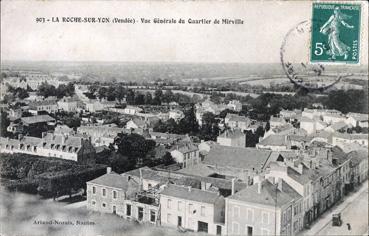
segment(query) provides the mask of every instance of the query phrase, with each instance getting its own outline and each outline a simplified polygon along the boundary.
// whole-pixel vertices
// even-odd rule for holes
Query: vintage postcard
[[[188,235],[256,235],[368,235],[368,1],[278,1],[243,1],[233,0],[211,1],[149,1],[140,1],[2,0],[1,4],[0,139],[0,236],[49,236]]]

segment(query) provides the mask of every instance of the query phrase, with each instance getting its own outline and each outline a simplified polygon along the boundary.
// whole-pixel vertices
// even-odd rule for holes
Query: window
[[[247,218],[249,222],[252,222],[254,218],[254,214],[252,213],[254,213],[252,209],[247,209]]]
[[[232,230],[233,234],[239,234],[239,224],[236,222],[232,222]]]
[[[102,203],[102,207],[105,208],[106,207],[106,203]]]
[[[167,214],[167,223],[171,223],[171,214]]]
[[[95,194],[96,194],[96,187],[94,185],[92,188],[92,193]]]
[[[263,212],[262,215],[262,223],[265,224],[269,224],[269,213],[267,212]]]
[[[167,204],[167,208],[170,209],[171,208],[171,204],[172,200],[170,199],[168,199]]]
[[[201,206],[201,216],[205,216],[205,206]]]
[[[132,205],[128,204],[126,206],[126,214],[127,216],[131,216],[131,206]]]
[[[178,211],[182,211],[182,209],[183,205],[181,201],[178,201]]]
[[[233,209],[233,217],[239,217],[240,215],[240,208],[238,206],[234,206]]]
[[[105,196],[106,196],[106,189],[102,189],[102,195]]]
[[[117,199],[117,191],[113,190],[113,198],[116,199]]]
[[[192,212],[193,205],[191,204],[189,204],[189,209],[188,207],[189,211],[190,214],[194,212]]]
[[[143,208],[142,207],[138,207],[138,220],[141,221],[142,221],[143,217]]]
[[[92,201],[92,205],[95,205],[96,203],[96,201]]]
[[[150,220],[151,222],[155,222],[156,216],[156,212],[154,210],[150,210]]]

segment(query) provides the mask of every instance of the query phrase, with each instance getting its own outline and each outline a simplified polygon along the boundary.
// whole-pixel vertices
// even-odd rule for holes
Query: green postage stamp
[[[354,64],[358,64],[360,56],[360,25],[361,9],[359,4],[331,3],[313,3],[311,39],[311,45],[310,58],[311,62],[347,63]]]

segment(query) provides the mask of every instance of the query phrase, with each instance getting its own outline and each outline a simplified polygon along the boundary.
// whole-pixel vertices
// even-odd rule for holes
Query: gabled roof
[[[48,115],[35,115],[37,116],[23,117],[22,116],[21,121],[26,124],[33,124],[46,122],[50,122],[55,121],[55,119]]]
[[[222,198],[218,193],[214,192],[197,189],[196,188],[184,187],[176,185],[169,184],[161,193],[161,195],[174,197],[187,200],[206,203],[213,204],[220,198]]]
[[[138,183],[133,180],[134,179],[128,180],[128,178],[120,175],[114,172],[112,172],[103,175],[97,178],[87,182],[88,183],[90,183],[104,186],[116,188],[121,189],[125,191],[127,191],[130,186],[136,186],[137,190],[138,190]]]
[[[240,191],[233,195],[228,197],[229,199],[236,200],[243,202],[254,203],[271,206],[276,206],[280,207],[293,201],[293,200],[301,198],[301,195],[300,195],[290,187],[283,180],[282,185],[282,192],[275,183],[273,184],[267,180],[261,182],[261,186],[260,193],[258,191],[258,184],[255,184],[245,189]]]
[[[209,153],[204,159],[203,163],[207,165],[220,166],[224,166],[243,169],[253,169],[259,170],[263,169],[266,163],[270,157],[272,152],[269,150],[264,150],[253,148],[243,148],[223,146],[214,146]]]
[[[368,114],[358,113],[350,113],[352,112],[349,113],[346,115],[348,118],[351,117],[358,121],[368,121],[368,116],[369,116]]]
[[[259,142],[259,145],[268,146],[287,146],[288,144],[286,139],[286,135],[283,135],[271,134],[264,139]]]
[[[226,130],[221,134],[217,137],[226,138],[234,138],[245,137],[245,134],[238,129],[233,129],[235,130]]]

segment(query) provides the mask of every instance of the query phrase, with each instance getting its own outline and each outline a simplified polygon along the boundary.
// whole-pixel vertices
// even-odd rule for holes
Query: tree
[[[169,152],[165,152],[167,153],[163,156],[161,162],[162,160],[162,162],[165,166],[170,165],[175,163],[175,161],[171,154]]]
[[[42,96],[46,98],[50,96],[56,96],[57,92],[55,86],[51,85],[46,82],[44,82],[38,87],[37,94],[37,95]]]
[[[144,102],[144,104],[148,105],[152,104],[152,94],[149,92],[148,91],[145,95]]]
[[[178,130],[180,134],[195,134],[198,132],[199,128],[198,122],[197,122],[195,114],[195,109],[193,105],[192,105],[190,109],[186,110],[184,113],[184,118],[181,119],[178,126]]]
[[[10,120],[8,119],[8,115],[5,111],[1,111],[0,114],[0,136],[6,137],[10,135],[9,134],[7,131],[7,128],[10,124]]]

